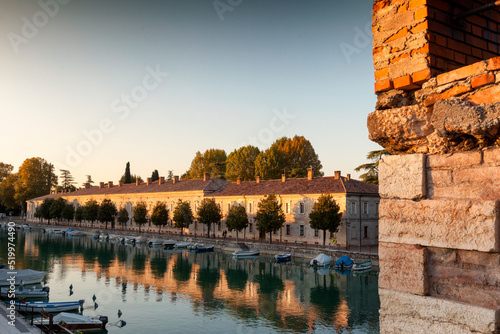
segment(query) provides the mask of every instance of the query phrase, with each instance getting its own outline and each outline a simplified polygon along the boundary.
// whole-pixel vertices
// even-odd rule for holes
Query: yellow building
[[[322,232],[309,227],[309,215],[316,200],[322,193],[330,193],[339,205],[343,214],[342,222],[338,232],[334,235],[328,234],[328,245],[336,242],[340,245],[376,245],[378,238],[378,210],[379,198],[377,186],[351,179],[349,173],[346,178],[341,176],[338,170],[334,176],[314,178],[312,169],[308,169],[308,178],[288,179],[284,175],[281,180],[261,180],[242,182],[238,181],[233,183],[206,175],[201,179],[190,179],[180,180],[177,176],[171,181],[166,181],[162,176],[159,181],[131,184],[124,184],[120,182],[117,186],[110,182],[93,187],[86,185],[84,189],[65,193],[54,193],[28,201],[27,218],[33,220],[35,211],[45,198],[53,198],[62,197],[76,206],[85,204],[88,200],[93,199],[99,202],[106,198],[112,199],[118,209],[126,208],[132,218],[132,207],[139,201],[146,202],[150,211],[157,201],[166,203],[171,215],[179,198],[189,202],[195,214],[203,198],[214,198],[220,206],[225,218],[232,205],[240,204],[245,207],[250,221],[249,226],[239,234],[239,238],[254,239],[265,239],[270,237],[256,230],[256,215],[259,201],[269,194],[274,193],[280,202],[287,218],[283,227],[273,235],[273,239],[284,242],[301,242],[311,244],[322,244]],[[206,226],[195,221],[184,233],[199,235],[206,233]],[[220,237],[226,229],[224,219],[211,231]],[[169,224],[161,231],[180,232]],[[125,228],[129,229],[138,229],[131,219]],[[150,224],[144,227],[152,232],[158,229]],[[234,231],[227,236],[235,236]]]

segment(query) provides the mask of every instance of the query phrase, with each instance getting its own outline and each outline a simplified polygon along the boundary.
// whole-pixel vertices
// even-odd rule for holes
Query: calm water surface
[[[262,255],[255,259],[233,260],[230,253],[219,252],[194,254],[190,252],[167,251],[140,246],[135,247],[95,241],[88,237],[71,238],[35,232],[18,232],[16,256],[18,267],[49,271],[46,278],[51,289],[50,301],[65,301],[86,299],[84,315],[107,315],[111,321],[107,328],[109,333],[242,333],[379,333],[378,317],[379,303],[377,272],[343,275],[331,270],[312,271],[306,259],[295,259],[289,264],[273,264],[270,256]],[[7,258],[6,233],[4,228],[0,232],[0,257]],[[119,308],[127,326],[121,328],[112,325],[119,320],[117,314]],[[95,293],[97,306],[96,310],[91,299]],[[68,289],[73,284],[73,295]]]

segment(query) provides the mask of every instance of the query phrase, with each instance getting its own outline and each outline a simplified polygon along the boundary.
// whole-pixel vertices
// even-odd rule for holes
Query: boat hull
[[[28,269],[18,269],[16,270],[0,269],[0,287],[7,286],[11,285],[10,277],[15,277],[14,285],[19,285],[22,283],[25,285],[36,284],[40,283],[44,278],[47,272],[43,271],[39,271]]]
[[[45,312],[50,313],[55,313],[69,311],[75,311],[79,310],[81,306],[81,302],[73,302],[51,303],[31,303],[29,302],[25,303],[15,302],[14,305],[15,309],[20,312],[33,313]]]
[[[291,255],[292,254],[289,253],[285,254],[275,255],[275,261],[278,262],[287,262],[291,260]]]
[[[238,258],[245,257],[252,257],[261,255],[259,250],[252,250],[250,251],[236,251],[232,253],[233,256]]]

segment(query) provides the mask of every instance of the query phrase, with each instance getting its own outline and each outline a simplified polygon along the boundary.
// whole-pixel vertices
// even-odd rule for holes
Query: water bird
[[[73,285],[71,284],[69,287],[70,291],[71,290],[73,289]]]
[[[121,310],[119,308],[118,310],[118,317],[120,318],[122,314]]]
[[[97,309],[98,307],[98,305],[95,301],[94,303],[94,309]]]
[[[92,298],[92,299],[95,303],[96,298],[95,293]]]

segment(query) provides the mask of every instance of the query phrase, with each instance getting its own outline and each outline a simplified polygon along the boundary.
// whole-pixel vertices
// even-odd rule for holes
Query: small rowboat
[[[180,242],[178,243],[177,243],[173,246],[176,248],[186,248],[192,243],[188,242]]]
[[[103,330],[108,322],[108,317],[106,316],[93,317],[87,316],[71,313],[62,312],[53,317],[53,323],[55,327],[60,326],[65,328],[73,332],[88,331],[98,331]],[[40,318],[42,319],[37,319],[33,322],[37,327],[42,328],[48,328],[50,319],[46,318]]]
[[[163,239],[155,238],[154,239],[150,239],[148,243],[148,246],[152,247],[155,246],[161,246],[163,243]]]
[[[190,248],[196,252],[196,253],[213,252],[214,250],[214,245],[208,246],[197,245],[192,248]]]
[[[256,256],[260,255],[260,250],[256,250],[254,249],[252,250],[246,250],[236,251],[232,253],[233,256],[238,258],[243,257]]]
[[[62,302],[26,302],[26,303],[6,301],[7,306],[13,305],[17,311],[30,313],[33,312],[39,313],[40,312],[57,313],[55,312],[72,311],[78,310],[83,306],[84,300],[78,300],[80,301]]]
[[[11,290],[8,288],[1,288],[0,291],[0,296],[2,297],[6,297],[11,299],[14,298],[47,298],[51,289],[47,286],[41,289],[34,288],[34,287],[30,289],[25,288],[21,290],[22,289],[16,288],[15,290]]]
[[[355,271],[361,271],[371,269],[372,265],[372,261],[370,260],[355,264],[354,264],[352,269]]]
[[[275,255],[274,259],[276,263],[277,262],[287,262],[291,260],[292,253],[285,253],[283,254]]]

